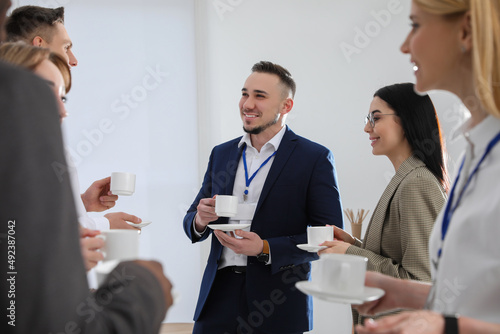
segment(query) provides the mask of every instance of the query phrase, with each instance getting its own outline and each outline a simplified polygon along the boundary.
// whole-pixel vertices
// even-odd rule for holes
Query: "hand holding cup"
[[[128,196],[132,195],[135,191],[135,186],[136,178],[135,174],[131,173],[121,172],[112,172],[111,177],[110,189],[113,195],[121,195]]]

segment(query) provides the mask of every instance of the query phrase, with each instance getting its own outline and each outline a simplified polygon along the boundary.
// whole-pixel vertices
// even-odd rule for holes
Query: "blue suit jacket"
[[[312,299],[295,288],[295,282],[310,279],[310,261],[317,259],[317,255],[300,250],[295,245],[307,243],[306,226],[331,224],[343,228],[342,210],[333,155],[327,148],[297,135],[287,127],[262,190],[251,226],[251,230],[269,242],[271,253],[271,265],[266,265],[257,261],[255,257],[248,257],[247,263],[246,284],[249,312],[273,313],[263,317],[262,330],[285,332],[307,331],[312,329]],[[214,147],[212,151],[202,187],[184,219],[184,230],[193,243],[206,239],[212,230],[208,228],[200,240],[193,232],[193,221],[199,201],[204,198],[210,198],[217,194],[222,195],[232,195],[235,177],[242,150],[238,145],[241,137]],[[213,237],[210,254],[203,278],[194,320],[198,319],[214,281],[223,247],[217,238]],[[214,224],[228,223],[228,218],[219,218]]]

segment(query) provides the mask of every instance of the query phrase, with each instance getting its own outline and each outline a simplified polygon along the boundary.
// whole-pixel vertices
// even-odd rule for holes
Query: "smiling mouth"
[[[371,143],[372,147],[379,139],[380,138],[370,138]]]
[[[247,118],[257,118],[258,116],[259,115],[253,114],[248,114],[244,112],[243,111],[243,115]]]

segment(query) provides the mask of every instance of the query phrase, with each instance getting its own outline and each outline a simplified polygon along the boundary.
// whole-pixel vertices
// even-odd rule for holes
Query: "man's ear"
[[[42,47],[44,43],[44,39],[43,38],[39,36],[35,36],[32,41],[32,45],[38,47]]]
[[[293,107],[293,105],[294,103],[292,98],[286,98],[284,102],[283,101],[283,106],[281,112],[283,115],[289,113]]]

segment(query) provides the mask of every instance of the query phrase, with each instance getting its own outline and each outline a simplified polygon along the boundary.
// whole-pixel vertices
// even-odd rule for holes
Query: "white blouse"
[[[431,267],[434,286],[429,305],[430,309],[447,315],[458,314],[489,322],[500,323],[500,161],[500,142],[489,153],[472,179],[451,219],[447,233],[443,243],[441,241],[444,207],[438,217],[430,239],[430,249]],[[482,157],[489,143],[500,131],[500,119],[489,116],[465,134],[467,142],[464,165],[455,192],[453,206],[454,206],[464,185]],[[442,257],[438,260],[438,250],[442,248]]]

